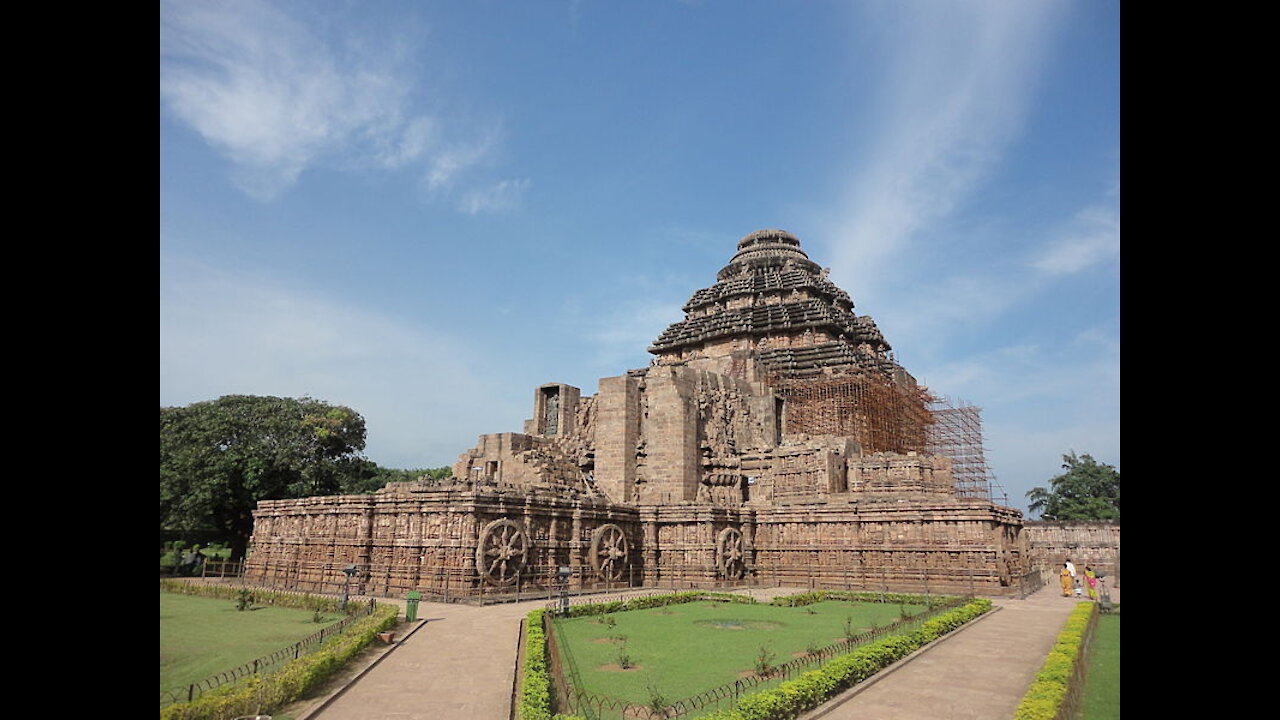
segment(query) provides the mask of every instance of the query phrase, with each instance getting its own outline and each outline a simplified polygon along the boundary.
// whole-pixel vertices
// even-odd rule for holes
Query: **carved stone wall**
[[[1016,592],[1015,582],[1030,569],[1030,549],[1016,513],[979,501],[919,497],[910,502],[844,493],[832,494],[824,501],[747,508],[684,504],[626,506],[590,498],[567,500],[553,496],[451,488],[428,488],[414,491],[262,502],[257,512],[253,549],[245,576],[264,585],[333,593],[343,588],[343,568],[354,563],[358,571],[348,589],[353,593],[400,597],[411,589],[456,597],[556,589],[555,572],[562,565],[573,569],[573,588],[650,584],[703,587],[764,582],[827,588],[1002,593]]]
[[[1029,570],[1028,547],[1020,533],[1021,523],[1016,512],[995,512],[989,503],[970,503],[943,498],[917,498],[912,502],[858,498],[851,494],[822,503],[785,505],[756,512],[757,572],[765,579],[789,585],[869,590],[924,589],[940,592],[978,592],[984,594],[1005,594],[1016,591],[1022,576]]]
[[[1068,558],[1081,570],[1087,565],[1102,569],[1118,582],[1120,573],[1120,524],[1107,522],[1077,522],[1027,521],[1023,527],[1030,543],[1033,566],[1055,573]]]
[[[255,531],[245,577],[266,585],[332,593],[341,591],[344,581],[343,568],[354,563],[358,572],[348,586],[351,593],[398,597],[412,589],[460,597],[488,593],[557,588],[556,570],[563,565],[574,569],[574,588],[591,587],[606,580],[616,584],[642,578],[639,549],[641,539],[636,509],[589,498],[568,499],[542,493],[518,493],[460,487],[405,490],[398,492],[261,502],[255,514]]]

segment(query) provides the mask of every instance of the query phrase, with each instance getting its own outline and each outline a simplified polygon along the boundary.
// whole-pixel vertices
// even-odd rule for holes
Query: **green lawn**
[[[178,689],[289,646],[341,619],[337,613],[323,614],[324,622],[314,623],[312,611],[272,607],[258,607],[251,610],[236,611],[236,601],[160,592],[160,691]]]
[[[613,614],[614,628],[600,622],[601,615],[554,621],[557,642],[575,685],[590,692],[647,705],[650,685],[672,702],[730,683],[751,672],[762,647],[772,654],[775,666],[792,660],[811,646],[822,647],[841,641],[846,618],[852,618],[856,633],[900,619],[900,605],[830,600],[796,608],[703,601]],[[637,667],[625,671],[616,667],[623,644],[616,637],[626,636],[625,650]],[[907,605],[906,610],[914,615],[926,609],[921,605]]]
[[[1083,700],[1083,720],[1118,720],[1120,716],[1120,614],[1100,614],[1087,659],[1087,678]]]

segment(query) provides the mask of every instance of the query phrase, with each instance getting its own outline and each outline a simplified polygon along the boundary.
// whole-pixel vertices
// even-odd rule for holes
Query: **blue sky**
[[[450,466],[482,433],[520,431],[538,384],[563,381],[594,394],[599,379],[648,365],[647,347],[730,258],[740,237],[759,228],[785,228],[878,325],[903,366],[933,391],[983,408],[988,462],[1012,505],[1026,510],[1025,492],[1060,472],[1061,456],[1072,449],[1120,467],[1119,10],[1117,2],[598,2],[161,2],[160,21],[160,404],[181,405],[229,394],[305,395],[354,408],[367,418],[369,458],[386,467]]]

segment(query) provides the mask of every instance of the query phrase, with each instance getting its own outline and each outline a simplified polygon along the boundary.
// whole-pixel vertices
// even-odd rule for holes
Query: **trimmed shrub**
[[[571,618],[607,614],[624,611],[647,609],[702,600],[709,596],[730,597],[726,593],[706,593],[698,591],[687,591],[678,593],[640,597],[622,601],[613,601],[605,603],[593,603],[568,607],[567,617]],[[754,603],[755,599],[742,596],[731,596],[738,598],[740,602]]]
[[[820,602],[828,599],[867,602],[882,602],[888,604],[914,604],[932,607],[949,604],[958,604],[963,599],[952,596],[893,593],[883,593],[860,591],[822,590],[815,590],[797,594],[775,598],[769,603],[776,606],[798,607]]]
[[[254,588],[251,592],[253,605],[268,605],[323,612],[340,613],[340,602],[337,598],[303,593],[278,592]],[[209,585],[170,579],[160,579],[160,591],[182,594],[238,601],[246,591],[242,588],[220,585]],[[354,609],[359,603],[348,603],[349,608]]]
[[[1053,720],[1057,717],[1066,698],[1078,663],[1083,662],[1082,653],[1083,640],[1093,614],[1097,607],[1095,603],[1080,603],[1071,613],[1041,668],[1015,712],[1014,720]]]
[[[552,716],[551,709],[551,684],[547,665],[545,632],[543,618],[545,611],[535,610],[526,615],[524,638],[524,652],[520,694],[517,718],[521,720],[550,720]]]

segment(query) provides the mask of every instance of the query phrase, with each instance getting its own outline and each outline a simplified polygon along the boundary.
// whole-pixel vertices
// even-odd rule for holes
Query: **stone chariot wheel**
[[[476,567],[482,579],[494,585],[506,586],[515,584],[529,558],[530,552],[530,540],[524,526],[505,518],[488,523],[481,531],[476,552]]]
[[[614,582],[622,579],[627,567],[628,543],[622,528],[615,524],[605,524],[594,531],[590,547],[590,562],[597,576],[604,581]]]
[[[739,530],[732,528],[725,528],[718,536],[716,547],[716,563],[720,576],[726,579],[741,579],[745,574],[745,554],[742,534]]]

